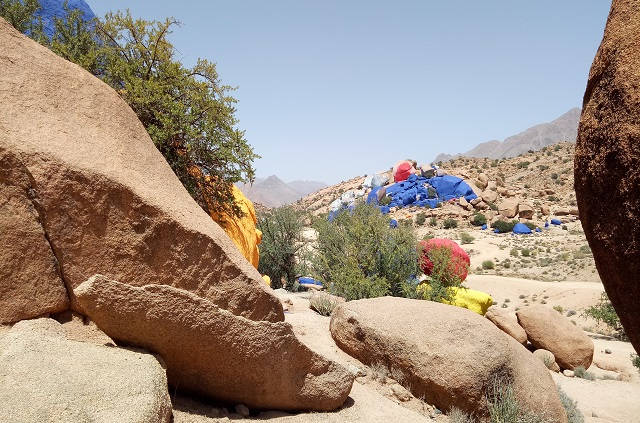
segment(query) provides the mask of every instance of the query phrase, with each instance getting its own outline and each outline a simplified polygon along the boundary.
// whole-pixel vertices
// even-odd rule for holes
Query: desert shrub
[[[460,266],[469,266],[465,263],[459,261],[453,262],[454,258],[450,249],[445,247],[436,247],[428,251],[427,255],[433,266],[431,273],[427,278],[427,283],[418,285],[417,294],[423,299],[438,302],[447,302],[452,300],[454,296],[454,287],[461,287],[462,281],[454,270]]]
[[[523,248],[521,251],[522,256],[525,257],[529,257],[531,254],[531,250],[528,248]]]
[[[350,300],[388,295],[399,296],[413,296],[416,288],[409,282],[418,272],[418,252],[416,248],[417,240],[412,228],[401,225],[397,228],[390,228],[388,217],[381,214],[376,207],[359,202],[351,213],[341,213],[331,223],[325,219],[316,219],[313,224],[318,234],[315,250],[311,258],[311,264],[314,274],[325,283],[331,293]]]
[[[520,162],[517,164],[517,168],[520,169],[527,168],[529,166],[530,162],[528,161],[522,161],[524,162]]]
[[[427,215],[423,212],[420,212],[416,217],[416,224],[418,225],[422,225],[425,223]]]
[[[433,218],[432,216],[430,220],[429,221],[429,225],[433,227],[437,226],[437,220],[435,216]]]
[[[496,375],[491,382],[486,394],[489,408],[490,423],[546,423],[546,419],[542,416],[534,414],[522,408],[516,398],[513,386],[509,381]]]
[[[632,365],[637,368],[640,373],[640,356],[636,354],[631,354],[631,357]]]
[[[384,195],[379,202],[380,205],[385,206],[389,205],[392,202],[391,197]]]
[[[271,279],[271,286],[275,289],[282,287],[282,279],[286,280],[285,285],[287,289],[292,289],[298,276],[302,276],[302,270],[299,263],[299,253],[303,245],[302,241],[303,215],[291,206],[286,206],[269,210],[263,213],[259,213],[257,219],[257,228],[262,231],[262,241],[260,245],[260,258],[258,270],[262,274],[268,275]]]
[[[487,223],[487,220],[485,215],[481,213],[477,212],[476,212],[473,217],[472,224],[475,226],[481,226]]]
[[[476,423],[476,420],[470,415],[466,413],[455,407],[453,407],[450,411],[448,416],[451,423]]]
[[[443,223],[443,228],[446,229],[452,229],[457,228],[458,224],[458,223],[455,219],[451,218],[447,218]]]
[[[590,372],[588,372],[583,366],[579,366],[575,368],[574,369],[574,375],[577,377],[592,381],[595,380],[595,375]]]
[[[501,264],[504,268],[509,269],[511,266],[511,261],[509,259],[505,259]]]
[[[482,262],[482,267],[485,271],[486,270],[494,269],[495,266],[493,261],[489,260],[486,260]]]
[[[335,308],[339,303],[338,299],[335,297],[323,292],[317,292],[312,295],[309,300],[311,308],[321,315],[326,316],[330,316]]]
[[[620,339],[626,339],[626,335],[619,318],[613,306],[606,293],[607,292],[602,292],[599,301],[596,305],[587,308],[580,314],[584,317],[591,317],[598,323],[603,323],[610,329],[615,332],[616,336]]]
[[[558,394],[563,407],[567,415],[568,423],[584,423],[584,416],[579,410],[577,406],[577,402],[572,399],[558,386]]]
[[[512,231],[514,227],[518,222],[519,221],[513,220],[509,222],[500,219],[492,223],[492,228],[497,229],[501,233],[507,233]]]
[[[530,222],[526,222],[524,223],[531,231],[535,230],[537,226],[534,223]]]
[[[464,244],[471,244],[475,239],[475,238],[466,232],[461,232],[460,235],[461,243]]]
[[[519,250],[516,248],[512,248],[510,251],[510,255],[514,257],[518,257],[519,255]]]
[[[43,37],[43,28],[41,20],[35,19],[35,14],[40,8],[39,0],[0,0],[0,15],[19,31],[23,33],[29,33],[33,38],[36,33],[39,37]]]
[[[429,186],[427,189],[428,197],[428,198],[432,199],[437,197],[437,192],[434,188]]]
[[[558,313],[562,314],[564,310],[562,306],[558,305],[554,306],[553,305],[553,309],[557,311]]]

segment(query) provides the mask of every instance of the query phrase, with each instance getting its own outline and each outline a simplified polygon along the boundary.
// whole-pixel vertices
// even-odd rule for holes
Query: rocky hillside
[[[576,202],[573,187],[573,159],[574,143],[560,143],[550,147],[545,147],[537,152],[524,154],[513,158],[497,159],[459,157],[443,163],[441,168],[449,174],[461,177],[471,186],[479,197],[472,205],[457,201],[434,209],[413,207],[392,210],[391,216],[400,219],[415,219],[418,214],[423,213],[429,216],[469,219],[477,209],[486,215],[489,221],[497,219],[500,214],[505,218],[520,218],[541,225],[551,214],[566,220],[571,216],[577,216]],[[360,176],[323,189],[298,201],[297,206],[316,215],[327,212],[329,204],[344,192],[361,187],[366,176]]]
[[[299,180],[286,183],[275,175],[265,178],[257,178],[253,184],[238,184],[238,186],[249,199],[266,207],[277,207],[294,202],[305,196],[325,187],[326,183],[315,181],[307,181]]]
[[[559,142],[575,142],[577,134],[578,123],[580,118],[580,108],[573,108],[553,121],[536,125],[522,132],[507,138],[503,141],[494,140],[481,143],[472,149],[464,153],[454,155],[446,154],[439,154],[433,162],[446,161],[459,156],[482,158],[490,158],[494,159],[499,158],[513,157],[531,151],[537,151],[546,146],[555,144]]]

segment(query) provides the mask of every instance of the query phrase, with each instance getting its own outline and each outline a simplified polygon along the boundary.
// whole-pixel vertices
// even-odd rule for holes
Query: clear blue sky
[[[256,0],[122,1],[87,0],[99,17],[109,10],[129,8],[133,15],[149,19],[173,16],[183,23],[171,36],[183,62],[192,65],[199,56],[216,62],[223,82],[238,87],[238,117],[251,145],[263,157],[255,163],[258,176],[276,174],[285,180],[308,179],[331,183],[390,167],[395,161],[409,157],[428,163],[438,152],[462,152],[486,140],[505,138],[538,123],[549,121],[581,103],[589,68],[601,39],[611,2],[602,0],[472,1],[432,1]]]

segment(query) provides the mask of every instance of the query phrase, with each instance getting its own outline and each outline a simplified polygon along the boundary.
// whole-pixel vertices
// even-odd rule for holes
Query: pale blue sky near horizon
[[[178,52],[178,58],[190,66],[200,57],[216,62],[222,82],[237,87],[237,116],[249,142],[262,157],[254,163],[259,177],[276,174],[284,180],[315,180],[330,183],[389,168],[398,160],[409,158],[428,163],[439,153],[461,153],[481,142],[508,137],[538,123],[550,121],[574,107],[580,107],[590,65],[601,40],[611,1],[597,0],[541,0],[533,2],[498,0],[481,2],[404,0],[391,2],[377,1],[238,0],[234,1],[196,0],[178,2],[162,0],[112,1],[85,0],[99,17],[110,10],[129,9],[134,16],[152,20],[172,16],[182,23],[170,37]]]

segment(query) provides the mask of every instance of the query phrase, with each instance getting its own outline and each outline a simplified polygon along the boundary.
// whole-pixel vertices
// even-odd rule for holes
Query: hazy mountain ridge
[[[575,142],[581,111],[579,108],[573,108],[553,121],[536,125],[507,138],[503,141],[493,140],[481,143],[476,146],[467,152],[457,154],[453,154],[440,153],[433,162],[446,161],[459,156],[496,159],[514,157],[524,153],[530,150],[536,151],[546,146],[556,144],[562,142]]]
[[[255,203],[259,203],[267,207],[277,207],[295,202],[301,198],[327,186],[325,183],[317,181],[310,181],[298,180],[286,183],[275,175],[272,175],[266,178],[256,178],[253,184],[236,184],[249,199]]]

